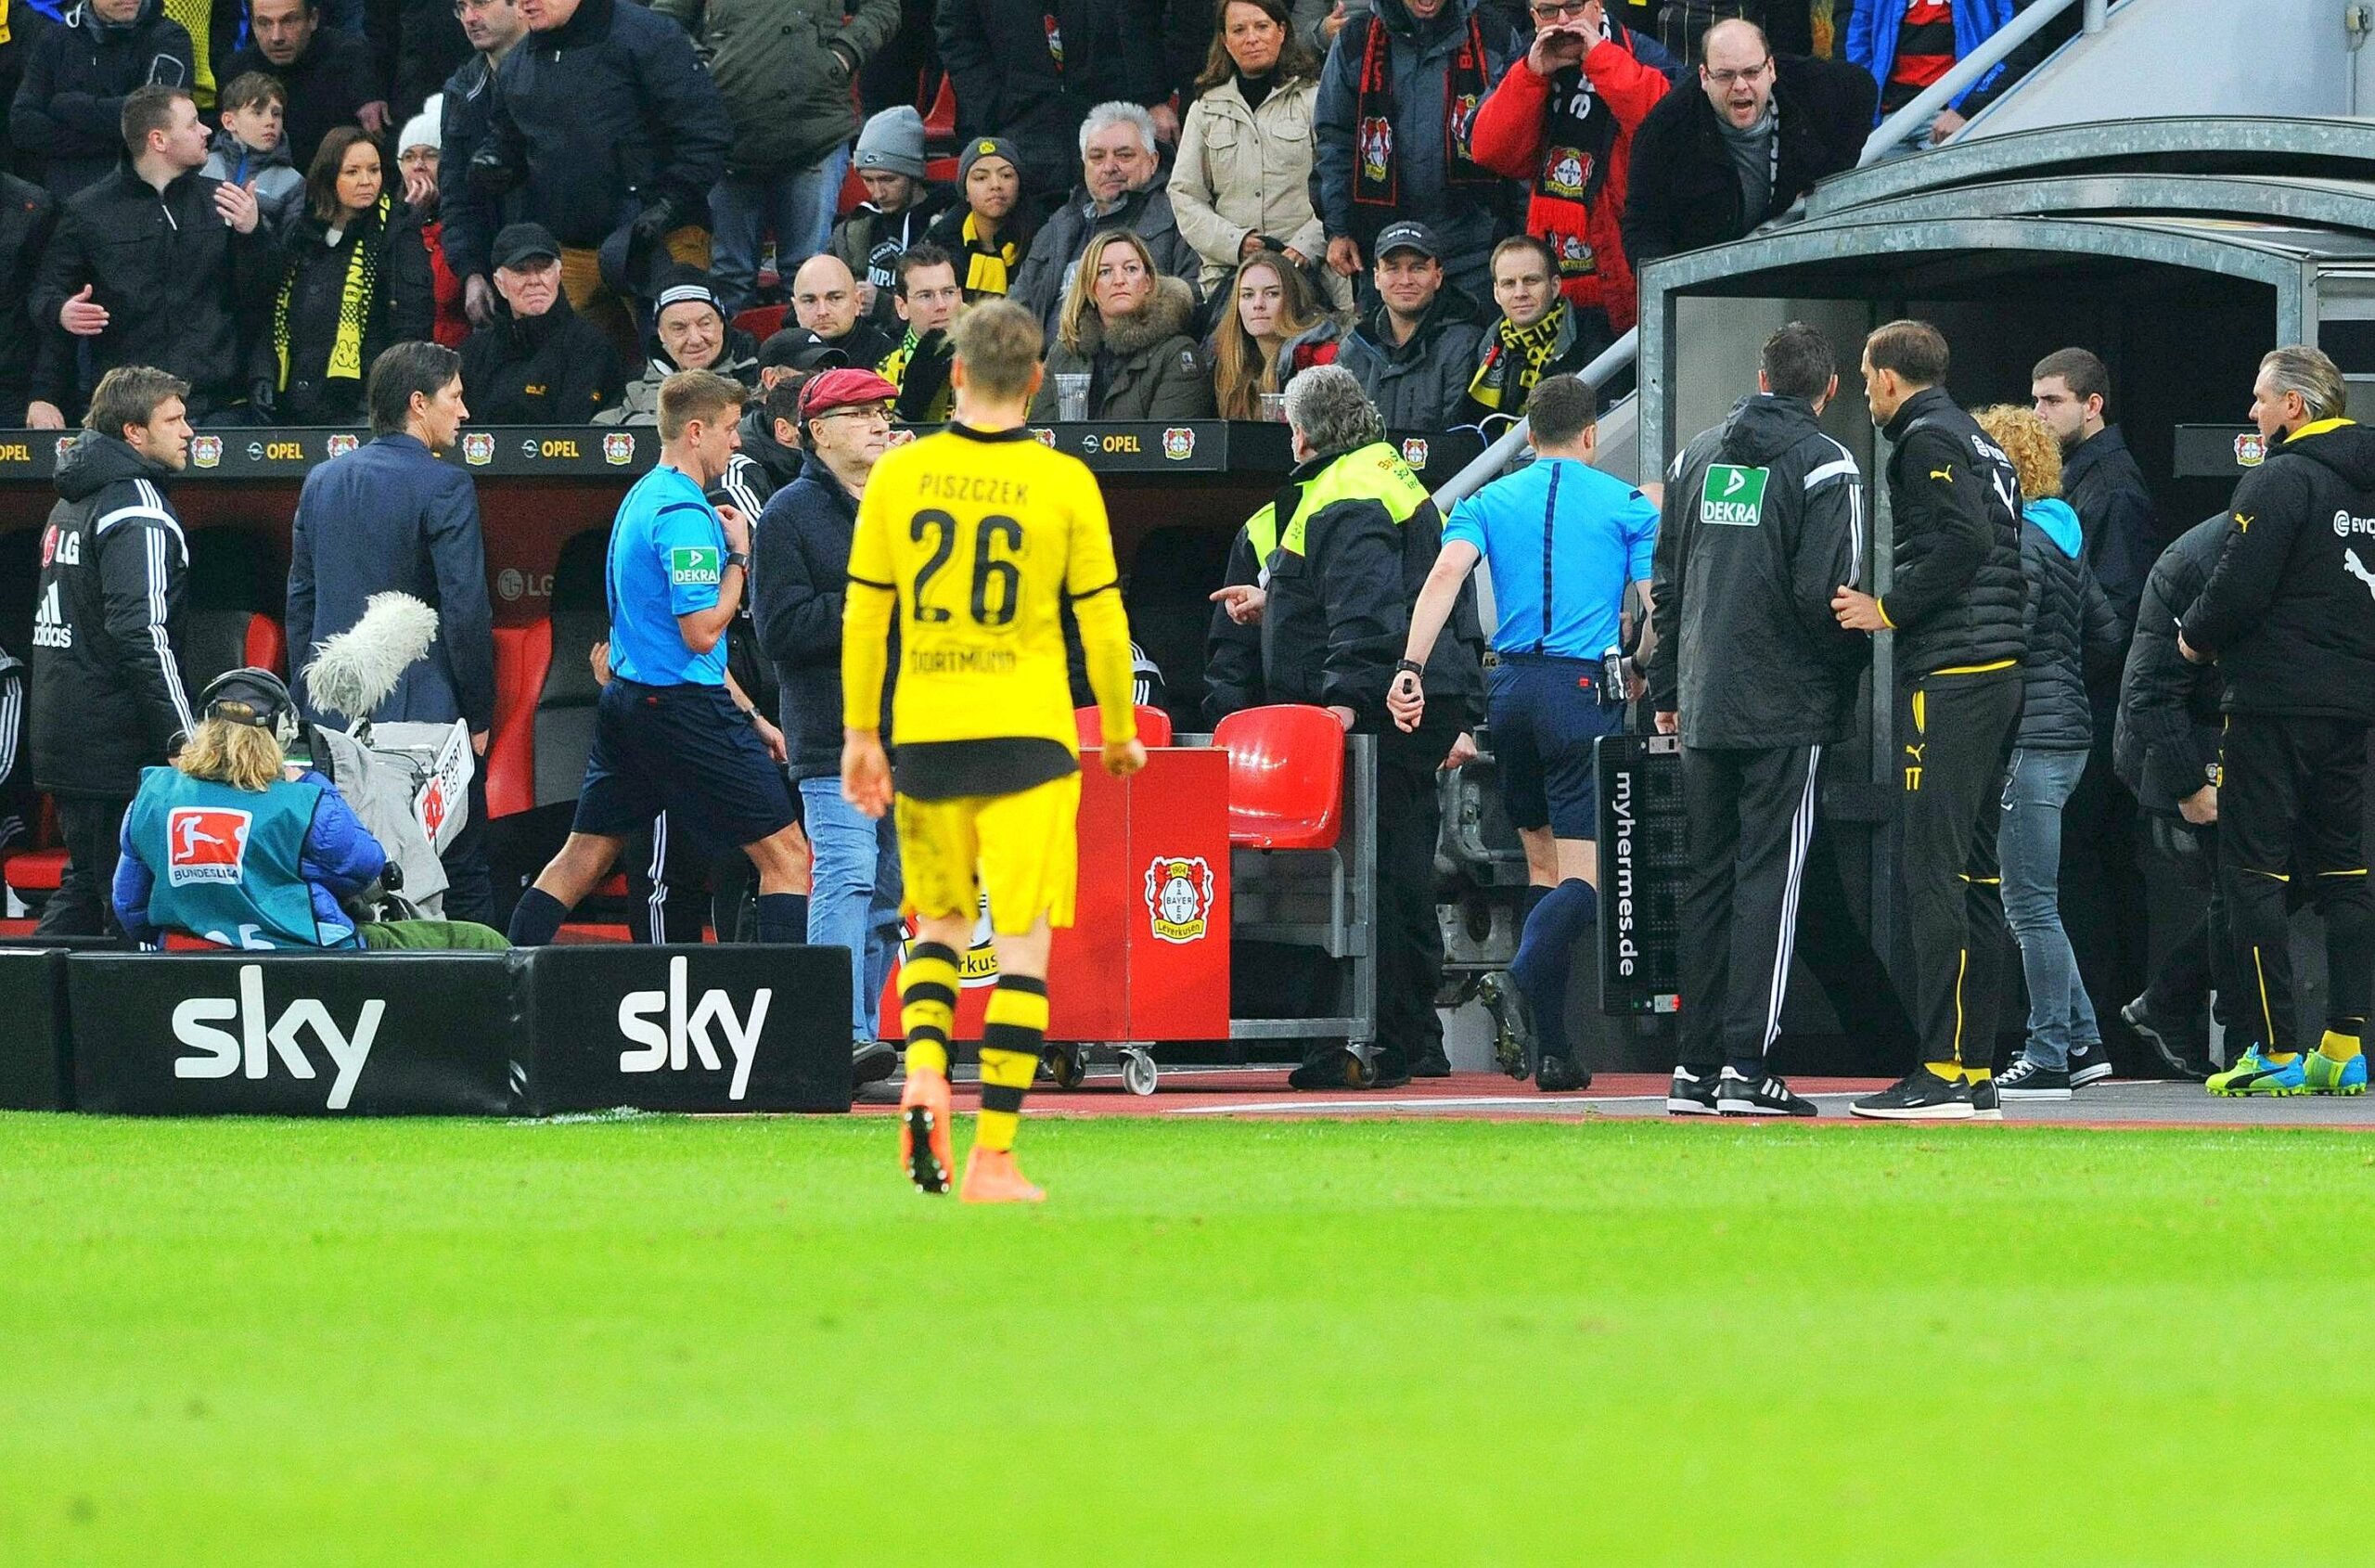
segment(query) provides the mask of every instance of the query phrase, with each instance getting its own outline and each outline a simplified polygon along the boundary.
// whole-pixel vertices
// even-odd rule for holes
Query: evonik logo
[[[709,1032],[712,1022],[721,1028],[734,1060],[728,1099],[742,1100],[772,998],[772,987],[760,987],[753,993],[748,1020],[738,1018],[728,993],[709,988],[688,1006],[688,958],[680,956],[670,958],[667,989],[630,992],[621,999],[616,1019],[621,1035],[642,1048],[622,1051],[618,1070],[630,1073],[686,1070],[694,1056],[706,1071],[723,1071],[723,1064]]]
[[[2375,538],[2375,518],[2356,517],[2344,509],[2338,509],[2332,517],[2331,527],[2337,538],[2347,539],[2355,533]]]
[[[309,1028],[334,1065],[335,1076],[325,1105],[333,1112],[346,1109],[372,1048],[387,1004],[376,998],[365,1001],[351,1035],[340,1028],[322,1001],[305,996],[291,1000],[276,1016],[267,1013],[261,964],[248,963],[239,966],[236,997],[200,996],[185,999],[173,1009],[170,1022],[175,1040],[199,1053],[176,1058],[173,1073],[179,1079],[225,1078],[242,1071],[250,1081],[267,1078],[276,1056],[291,1077],[311,1082],[319,1074],[300,1043],[301,1033]],[[238,1033],[212,1025],[236,1022]]]

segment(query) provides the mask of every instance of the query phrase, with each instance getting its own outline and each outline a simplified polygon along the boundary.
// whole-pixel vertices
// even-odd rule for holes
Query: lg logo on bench
[[[719,1026],[734,1062],[728,1099],[743,1099],[772,997],[770,986],[755,990],[747,1020],[738,1018],[727,992],[705,989],[695,1001],[688,996],[688,958],[680,956],[670,958],[667,989],[629,992],[620,1002],[616,1021],[621,1035],[642,1048],[622,1051],[618,1069],[626,1074],[686,1070],[694,1057],[705,1071],[723,1071],[723,1063],[709,1033],[712,1022]]]
[[[300,1043],[301,1034],[309,1028],[334,1067],[335,1075],[326,1104],[329,1111],[346,1110],[371,1051],[386,1004],[379,999],[366,1000],[352,1033],[342,1030],[321,1001],[302,997],[291,1001],[275,1016],[266,1009],[261,964],[241,965],[235,997],[189,997],[175,1006],[170,1021],[174,1038],[200,1054],[178,1057],[173,1073],[180,1079],[222,1079],[241,1072],[251,1081],[268,1077],[275,1057],[292,1078],[311,1081],[319,1074]],[[238,1033],[212,1025],[237,1022]]]

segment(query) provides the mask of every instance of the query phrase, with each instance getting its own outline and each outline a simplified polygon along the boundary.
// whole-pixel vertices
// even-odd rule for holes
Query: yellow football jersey
[[[850,558],[842,654],[845,726],[869,729],[878,724],[891,615],[898,613],[900,661],[892,714],[892,736],[900,745],[1039,738],[1078,751],[1059,611],[1065,599],[1072,605],[1107,737],[1123,739],[1136,736],[1128,633],[1106,511],[1095,480],[1085,463],[1042,446],[1025,429],[986,434],[955,425],[886,454],[872,471],[862,498]]]

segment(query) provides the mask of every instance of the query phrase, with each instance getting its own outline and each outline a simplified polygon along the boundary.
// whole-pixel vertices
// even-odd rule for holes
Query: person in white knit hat
[[[396,161],[404,201],[421,221],[421,233],[430,262],[435,301],[432,338],[443,346],[457,349],[469,333],[469,323],[464,312],[464,287],[448,263],[443,251],[442,214],[438,212],[443,95],[432,95],[402,128],[395,144]]]

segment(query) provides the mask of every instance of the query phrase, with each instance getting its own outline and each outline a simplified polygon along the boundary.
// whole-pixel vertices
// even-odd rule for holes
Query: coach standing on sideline
[[[2009,460],[1942,388],[1949,357],[1944,336],[1925,322],[1900,320],[1878,328],[1866,341],[1862,367],[1871,418],[1892,443],[1887,473],[1894,527],[1889,590],[1878,598],[1842,584],[1831,600],[1838,623],[1852,632],[1894,631],[1897,697],[1893,728],[1899,747],[1903,876],[1909,904],[1917,1016],[1924,1060],[1892,1088],[1852,1103],[1855,1115],[1898,1120],[2001,1118],[1991,1071],[2005,929],[1996,848],[2002,786],[2021,702],[2026,586],[2020,558],[2017,477]]]
[[[1829,606],[1837,585],[1859,583],[1865,561],[1860,476],[1852,455],[1821,431],[1817,419],[1838,388],[1832,352],[1819,330],[1791,322],[1765,341],[1757,393],[1685,447],[1669,477],[1656,554],[1649,686],[1659,731],[1680,735],[1690,871],[1682,897],[1683,1040],[1667,1107],[1681,1114],[1814,1116],[1817,1109],[1766,1067],[1780,1029],[1804,878],[1815,829],[1823,746],[1840,735],[1868,651],[1865,640],[1839,626]]]
[[[2213,1094],[2364,1094],[2368,1076],[2361,1049],[2375,958],[2375,895],[2369,892],[2363,813],[2368,739],[2375,716],[2375,433],[2345,418],[2345,383],[2334,361],[2313,348],[2287,346],[2264,356],[2254,386],[2251,418],[2274,449],[2239,482],[2230,508],[2233,526],[2208,582],[2181,622],[2178,649],[2191,662],[2217,662],[2226,680],[2226,729],[2217,797],[2221,866],[2236,954],[2232,974],[2261,1010],[2253,1030],[2265,1043],[2207,1083]],[[2295,888],[2324,920],[2328,959],[2328,1022],[2318,1047],[2301,1053],[2288,958],[2287,892]]]
[[[1602,656],[1621,649],[1621,615],[1628,584],[1647,588],[1659,513],[1639,489],[1589,466],[1595,450],[1597,393],[1577,377],[1559,374],[1536,383],[1529,405],[1534,462],[1458,503],[1444,528],[1443,547],[1418,599],[1389,705],[1400,726],[1414,731],[1426,709],[1419,677],[1481,556],[1491,573],[1499,620],[1491,640],[1498,661],[1488,679],[1487,710],[1504,802],[1527,854],[1530,904],[1510,973],[1517,997],[1486,996],[1506,1028],[1514,1017],[1538,1050],[1537,1087],[1552,1091],[1588,1086],[1563,1011],[1573,950],[1597,919],[1597,797],[1594,742],[1623,728],[1626,690],[1610,688]]]
[[[437,609],[439,632],[425,656],[404,673],[392,694],[367,716],[374,722],[467,723],[475,754],[466,825],[442,856],[450,884],[444,902],[448,918],[491,925],[496,914],[486,842],[485,752],[494,715],[494,648],[480,515],[471,477],[439,457],[454,445],[466,418],[458,353],[432,342],[410,341],[382,351],[371,366],[366,396],[375,439],[311,470],[303,483],[293,524],[286,622],[293,671],[301,675],[320,642],[356,624],[374,593],[405,592]],[[300,681],[300,701],[308,717],[318,717]]]
[[[629,834],[666,810],[674,825],[712,847],[741,847],[759,872],[758,937],[764,944],[799,944],[805,939],[805,913],[795,889],[805,861],[789,789],[755,727],[756,713],[736,702],[726,684],[726,632],[742,601],[750,572],[750,524],[736,507],[713,507],[703,493],[722,477],[738,443],[737,424],[746,388],[709,370],[680,371],[662,383],[659,405],[660,463],[632,488],[619,508],[607,549],[606,585],[611,618],[608,659],[612,676],[597,699],[595,732],[571,833],[515,908],[508,934],[514,946],[549,944],[570,910],[608,875]]]
[[[188,461],[187,383],[152,366],[124,366],[107,372],[96,386],[82,433],[58,465],[55,482],[60,496],[43,531],[31,663],[32,763],[34,784],[54,795],[68,859],[58,889],[44,908],[35,934],[100,936],[118,931],[111,897],[122,819],[138,788],[141,768],[167,762],[195,726],[178,653],[186,614],[188,556],[183,528],[163,487]]]

